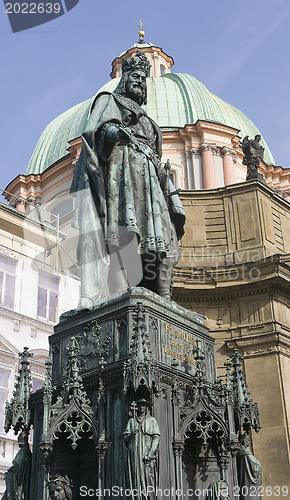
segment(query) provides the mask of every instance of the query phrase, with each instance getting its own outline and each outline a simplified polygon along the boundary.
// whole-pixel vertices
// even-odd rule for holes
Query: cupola
[[[121,77],[122,71],[122,59],[126,59],[132,57],[136,53],[138,49],[144,52],[151,65],[150,72],[150,77],[158,77],[164,74],[171,73],[174,62],[173,58],[165,53],[162,48],[159,47],[152,43],[148,43],[144,42],[145,33],[143,30],[143,24],[141,20],[140,22],[139,41],[130,48],[124,52],[114,59],[112,63],[112,67],[111,78],[116,78]]]

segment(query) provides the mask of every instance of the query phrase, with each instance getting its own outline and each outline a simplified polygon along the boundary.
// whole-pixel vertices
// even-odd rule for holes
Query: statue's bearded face
[[[126,85],[126,94],[140,105],[144,103],[146,99],[147,88],[146,81],[146,74],[140,70],[136,70],[129,74]]]

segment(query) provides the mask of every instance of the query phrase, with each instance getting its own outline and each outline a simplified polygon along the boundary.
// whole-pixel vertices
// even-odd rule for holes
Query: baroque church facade
[[[206,325],[215,341],[217,375],[225,376],[225,361],[235,348],[243,355],[243,366],[253,400],[259,403],[261,431],[252,436],[251,448],[263,466],[263,485],[289,485],[290,446],[289,432],[290,393],[287,385],[290,375],[290,307],[289,303],[290,265],[290,170],[277,166],[263,137],[261,143],[265,150],[259,170],[267,182],[247,181],[240,140],[246,136],[253,138],[260,133],[248,117],[207,90],[204,85],[190,75],[172,72],[173,60],[160,47],[144,42],[142,36],[138,43],[115,59],[112,64],[111,80],[97,92],[113,91],[119,82],[123,58],[129,58],[139,49],[145,53],[151,64],[150,75],[147,82],[147,113],[160,126],[163,136],[163,166],[168,159],[171,166],[170,173],[176,187],[181,189],[181,197],[187,216],[185,234],[181,242],[181,257],[175,272],[173,298],[179,305],[207,316]],[[25,174],[20,174],[7,186],[5,196],[7,204],[1,203],[0,283],[1,287],[0,324],[0,390],[2,405],[0,424],[3,428],[5,400],[11,398],[18,361],[18,354],[26,344],[34,355],[31,364],[34,390],[40,388],[44,379],[44,362],[48,353],[48,339],[60,314],[77,306],[79,291],[76,251],[77,234],[71,225],[75,202],[69,192],[74,170],[82,145],[81,137],[96,95],[65,112],[50,123],[40,137]],[[17,449],[17,443],[11,431],[6,435],[0,430],[0,493],[4,491],[4,473],[9,467]],[[23,284],[25,280],[31,283],[31,295],[27,296]],[[178,347],[173,347],[168,356],[178,357]]]

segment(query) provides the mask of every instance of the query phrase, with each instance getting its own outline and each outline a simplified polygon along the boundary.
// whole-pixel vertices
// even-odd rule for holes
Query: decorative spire
[[[139,43],[144,43],[145,32],[143,30],[144,23],[143,25],[142,20],[140,20],[139,23],[140,29],[138,33],[139,41]]]
[[[140,385],[146,385],[147,389],[149,389],[153,386],[158,387],[158,373],[156,369],[156,362],[153,360],[145,314],[145,312],[141,302],[138,302],[134,312],[134,322],[132,339],[130,349],[129,359],[124,364],[124,370],[123,374],[124,378],[124,393],[126,393],[129,387],[133,388],[135,392]]]
[[[20,367],[19,369],[12,400],[6,403],[5,418],[5,429],[6,433],[12,427],[16,435],[21,430],[28,430],[30,426],[30,418],[29,401],[31,390],[31,386],[30,363],[29,358],[33,355],[29,352],[28,347],[24,347],[24,352],[19,353],[20,361]]]
[[[200,382],[205,379],[205,364],[204,362],[205,358],[204,353],[201,347],[201,341],[197,339],[194,354],[194,358],[196,361],[196,376],[198,381]]]
[[[240,361],[244,358],[238,351],[237,349],[234,349],[234,353],[229,356],[225,364],[227,371],[227,383],[228,393],[231,385],[234,404],[234,408],[237,430],[242,428],[248,431],[251,426],[257,433],[260,428],[259,413],[257,403],[253,402],[249,392],[244,373]],[[232,367],[232,372],[230,375],[230,367]]]
[[[44,466],[48,468],[50,461],[52,448],[54,441],[65,435],[72,449],[76,449],[84,434],[87,434],[89,439],[97,440],[97,430],[94,411],[90,401],[84,388],[82,378],[80,374],[80,358],[79,354],[80,348],[78,341],[76,337],[71,337],[67,343],[66,350],[68,358],[67,365],[67,376],[62,388],[62,392],[58,396],[55,403],[52,404],[52,395],[53,390],[51,378],[51,371],[52,365],[50,357],[46,364],[47,368],[47,376],[43,395],[44,409],[44,416],[42,441],[39,446],[42,453]]]
[[[45,363],[46,367],[46,376],[44,388],[43,393],[43,403],[44,407],[43,416],[43,434],[46,435],[49,431],[50,409],[52,402],[53,389],[52,384],[52,359],[50,355]]]

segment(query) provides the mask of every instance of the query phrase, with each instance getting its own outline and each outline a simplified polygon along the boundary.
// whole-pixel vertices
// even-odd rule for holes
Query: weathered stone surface
[[[104,300],[100,300],[92,312],[82,312],[63,321],[55,327],[55,334],[49,338],[53,356],[53,382],[59,381],[63,375],[67,361],[66,346],[69,340],[73,336],[80,339],[80,354],[83,358],[86,371],[97,369],[104,362],[108,364],[122,362],[130,356],[130,349],[133,337],[133,324],[137,306],[141,302],[145,316],[145,325],[153,358],[157,361],[184,373],[195,375],[196,371],[194,356],[196,341],[200,341],[200,347],[202,351],[213,351],[213,341],[204,325],[205,318],[201,315],[178,306],[175,302],[166,300],[151,292],[142,288],[134,288]],[[215,371],[213,359],[208,357],[205,361],[206,365],[205,371],[209,382],[213,382],[215,378]]]
[[[73,481],[73,500],[91,490],[90,496],[102,496],[105,488],[107,499],[122,496],[121,489],[147,484],[165,491],[172,490],[174,497],[177,489],[199,491],[222,479],[228,482],[230,495],[237,484],[237,466],[235,456],[238,446],[237,431],[245,426],[259,430],[259,417],[256,403],[251,400],[241,367],[240,356],[236,350],[227,360],[224,381],[216,379],[213,341],[204,325],[205,318],[143,288],[134,288],[99,302],[94,310],[65,316],[50,339],[51,357],[47,364],[47,378],[44,390],[31,398],[34,432],[32,475],[38,479],[31,482],[31,500],[36,500],[42,495],[44,482],[52,475],[66,476]],[[155,499],[155,490],[144,494],[130,495],[139,500]]]

